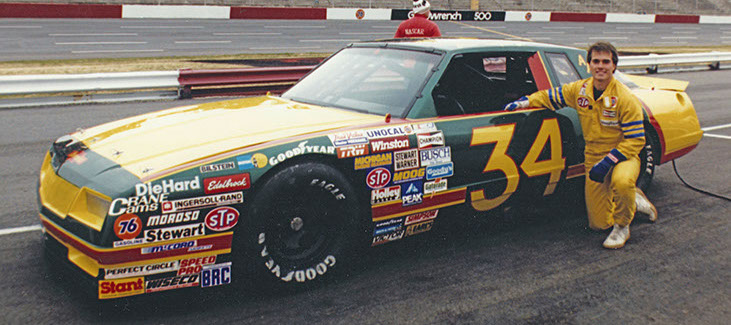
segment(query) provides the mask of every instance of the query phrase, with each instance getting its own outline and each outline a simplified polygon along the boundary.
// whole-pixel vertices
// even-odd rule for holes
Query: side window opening
[[[505,104],[536,91],[537,87],[528,63],[528,58],[536,53],[496,53],[472,53],[455,56],[450,63],[432,93],[438,115],[443,116],[489,112],[502,110]]]
[[[574,66],[570,61],[568,57],[563,53],[546,53],[546,56],[559,81],[559,84],[563,85],[581,79],[579,74],[576,70]]]

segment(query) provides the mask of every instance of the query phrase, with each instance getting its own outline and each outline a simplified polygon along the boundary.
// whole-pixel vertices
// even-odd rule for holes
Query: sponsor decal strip
[[[573,165],[568,167],[566,175],[566,179],[569,179],[582,176],[585,174],[585,166],[582,164],[576,164],[578,165]]]
[[[406,215],[453,205],[464,203],[466,199],[466,188],[460,188],[434,194],[423,198],[422,204],[411,206],[402,206],[401,201],[397,201],[376,205],[372,207],[372,221],[379,221]]]
[[[71,246],[102,265],[127,263],[153,259],[177,256],[184,256],[205,251],[209,255],[230,254],[233,232],[229,232],[204,236],[206,237],[194,238],[197,242],[197,247],[202,247],[211,246],[205,249],[189,251],[188,249],[178,249],[142,254],[141,248],[145,248],[161,246],[161,243],[153,243],[142,246],[136,246],[132,248],[125,247],[121,248],[102,248],[89,244],[64,230],[43,216],[41,216],[41,220],[47,231],[62,243]],[[176,242],[172,241],[164,245],[191,241],[191,239],[187,239]]]

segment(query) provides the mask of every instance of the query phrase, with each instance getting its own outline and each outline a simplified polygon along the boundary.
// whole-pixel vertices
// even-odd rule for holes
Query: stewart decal
[[[369,172],[366,178],[367,184],[370,188],[374,189],[383,187],[387,185],[391,180],[391,172],[385,168],[381,167],[374,169]]]

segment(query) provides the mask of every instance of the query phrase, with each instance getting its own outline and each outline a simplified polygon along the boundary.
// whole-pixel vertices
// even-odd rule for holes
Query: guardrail
[[[211,96],[241,96],[262,94],[268,92],[279,93],[284,91],[314,68],[313,66],[281,67],[205,70],[192,70],[112,73],[103,73],[68,75],[46,75],[0,76],[0,96],[17,96],[41,94],[54,94],[54,97],[25,97],[0,99],[0,108],[11,108],[86,103],[135,101],[145,100],[178,99]],[[678,66],[701,65],[701,68],[720,69],[722,62],[731,62],[731,52],[712,52],[706,53],[629,56],[621,56],[618,67],[625,72],[640,73],[659,73],[659,66],[673,66],[676,72]],[[138,90],[131,93],[127,90]]]

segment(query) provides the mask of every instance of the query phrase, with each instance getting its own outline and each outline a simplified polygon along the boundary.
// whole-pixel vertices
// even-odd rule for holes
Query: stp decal
[[[232,228],[237,224],[239,217],[239,212],[235,208],[226,206],[217,208],[211,211],[206,215],[205,222],[206,227],[211,230],[216,231],[223,231],[228,230]]]
[[[388,169],[380,167],[372,170],[367,174],[366,181],[368,186],[373,189],[384,187],[386,185],[391,181],[391,173]]]

